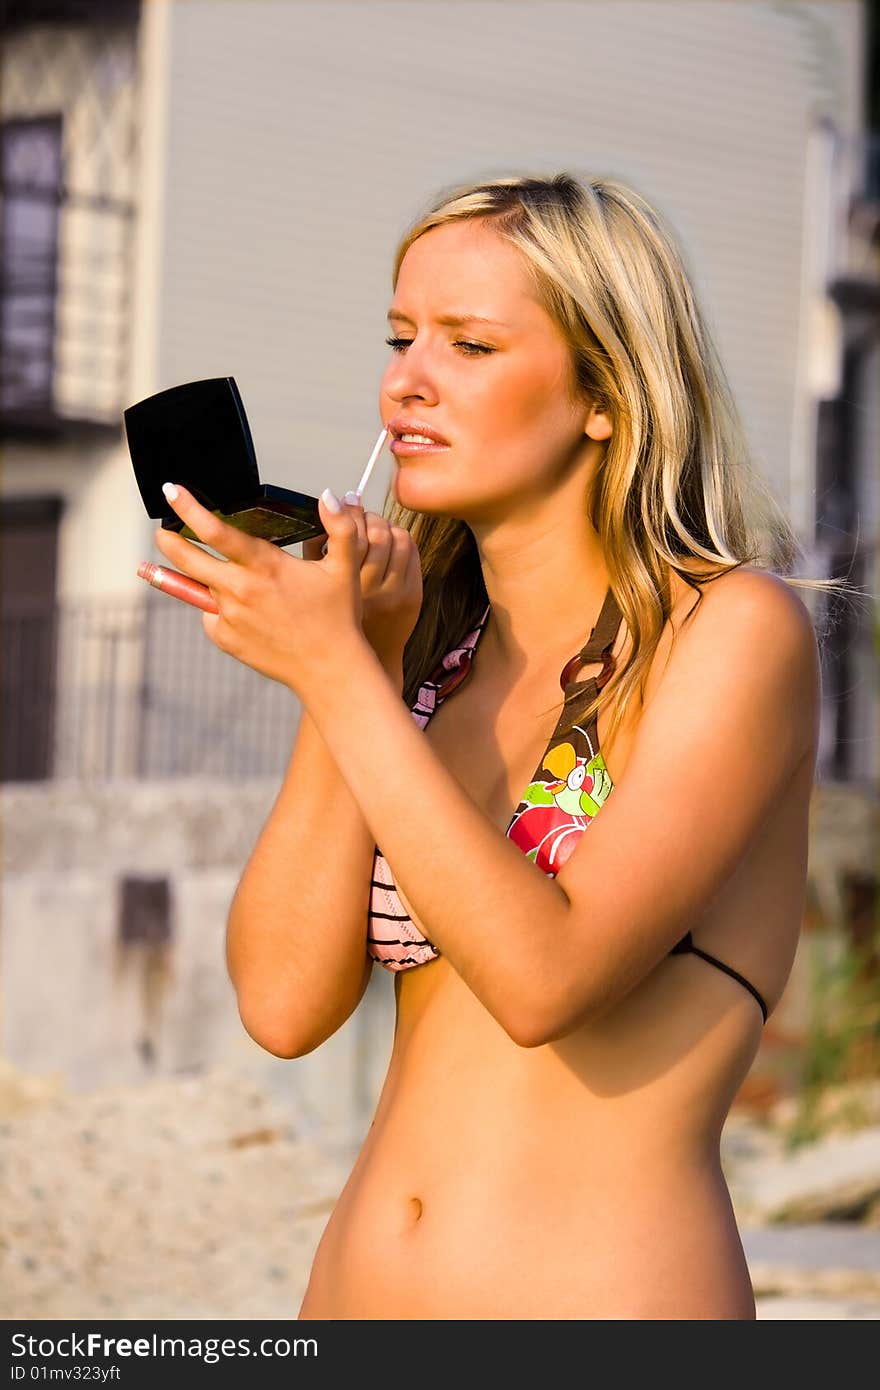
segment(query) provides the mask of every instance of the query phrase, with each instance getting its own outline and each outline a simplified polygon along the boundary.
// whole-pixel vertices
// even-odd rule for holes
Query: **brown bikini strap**
[[[619,630],[622,614],[612,591],[609,586],[598,618],[586,644],[581,648],[579,653],[567,663],[560,677],[560,685],[564,691],[573,681],[577,668],[603,660],[603,669],[595,679],[600,690],[614,671],[615,660],[610,651]]]

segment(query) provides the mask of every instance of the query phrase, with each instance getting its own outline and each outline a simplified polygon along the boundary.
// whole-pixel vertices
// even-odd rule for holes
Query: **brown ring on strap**
[[[616,660],[608,646],[601,654],[602,669],[595,679],[597,688],[601,689],[607,682],[615,668]],[[593,664],[585,662],[582,653],[578,653],[566,663],[560,676],[560,686],[564,692],[572,682],[572,676],[576,668],[585,664]]]

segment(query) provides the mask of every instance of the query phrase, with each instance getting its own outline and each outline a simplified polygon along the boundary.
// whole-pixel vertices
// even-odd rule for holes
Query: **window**
[[[59,212],[62,188],[62,123],[59,115],[36,119],[14,120],[0,126],[0,357],[0,416],[17,417],[46,415],[51,411],[57,276]]]

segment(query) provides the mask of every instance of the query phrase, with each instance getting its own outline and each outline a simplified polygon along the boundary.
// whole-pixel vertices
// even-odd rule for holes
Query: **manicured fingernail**
[[[172,482],[167,482],[162,485],[162,490],[165,496],[169,501],[173,501],[177,500],[178,494],[178,489]]]
[[[321,499],[327,508],[332,512],[338,513],[342,511],[342,504],[329,487],[321,493]]]
[[[346,504],[353,505],[360,505],[361,500],[359,494],[355,491],[349,491],[344,494],[343,500]]]

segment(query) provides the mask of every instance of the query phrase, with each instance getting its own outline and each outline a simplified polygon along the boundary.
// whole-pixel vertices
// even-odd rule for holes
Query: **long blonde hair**
[[[492,229],[523,252],[540,300],[569,343],[577,391],[611,415],[613,428],[590,498],[590,520],[601,540],[610,584],[633,642],[629,656],[580,716],[582,722],[608,702],[613,706],[608,738],[613,739],[633,689],[642,687],[671,609],[669,575],[674,570],[702,599],[701,585],[747,563],[773,572],[793,586],[836,593],[850,589],[845,580],[795,578],[788,573],[802,553],[795,532],[752,461],[738,411],[671,230],[642,196],[616,179],[594,178],[581,182],[565,172],[548,177],[517,176],[457,187],[444,193],[406,232],[394,257],[393,284],[395,289],[404,255],[416,239],[435,227],[470,218],[491,219]],[[446,651],[475,625],[488,600],[474,534],[462,520],[418,513],[397,504],[389,490],[383,513],[393,524],[409,529],[420,551],[424,590],[422,611],[404,653],[404,695],[410,705]]]

